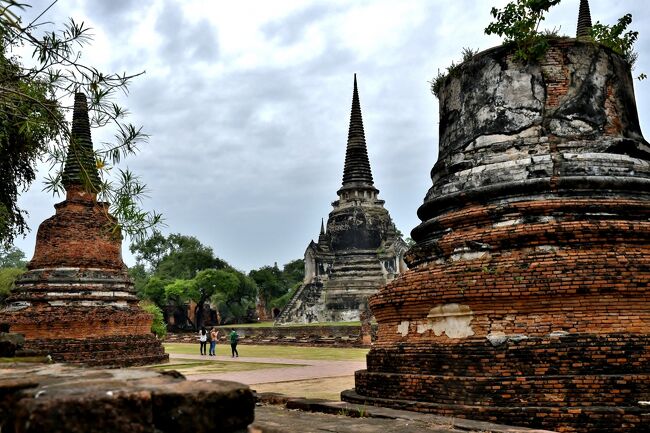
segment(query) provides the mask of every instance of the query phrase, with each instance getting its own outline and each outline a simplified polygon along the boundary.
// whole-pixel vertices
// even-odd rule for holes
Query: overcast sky
[[[141,176],[152,192],[144,207],[163,212],[167,226],[161,231],[195,236],[241,271],[301,258],[310,240],[318,237],[321,218],[326,219],[342,178],[354,72],[357,76],[369,157],[376,186],[398,228],[407,236],[419,222],[415,213],[431,183],[429,173],[437,157],[438,102],[429,89],[428,81],[460,56],[463,47],[483,50],[500,43],[499,38],[484,35],[491,6],[503,6],[507,1],[465,0],[370,0],[366,1],[248,0],[235,1],[145,0],[59,0],[44,17],[57,24],[71,17],[92,27],[95,37],[91,47],[85,49],[83,60],[109,72],[147,72],[132,84],[126,104],[132,113],[131,121],[142,126],[152,137],[137,156],[126,161],[127,166]],[[640,31],[636,73],[650,73],[650,27],[646,0],[590,0],[592,20],[611,24],[627,12],[634,14],[632,28]],[[32,258],[37,226],[54,212],[53,204],[62,200],[42,191],[42,177],[21,197],[20,205],[30,213],[31,234],[15,243]],[[579,0],[563,0],[549,15],[543,26],[560,28],[562,34],[574,36]],[[635,83],[643,130],[650,124],[650,80]],[[35,1],[26,18],[41,12],[50,2]],[[135,264],[125,240],[122,251],[127,265]]]

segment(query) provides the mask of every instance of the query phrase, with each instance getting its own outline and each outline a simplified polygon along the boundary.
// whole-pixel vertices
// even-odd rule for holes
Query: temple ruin
[[[86,96],[78,92],[75,96],[71,137],[62,178],[66,193],[66,200],[55,205],[56,214],[43,222],[38,230],[34,256],[27,266],[28,271],[17,279],[14,290],[7,300],[8,307],[0,312],[0,321],[9,325],[11,332],[25,335],[25,349],[34,353],[50,354],[55,361],[118,366],[156,363],[168,359],[161,343],[151,332],[152,316],[141,309],[121,254],[121,234],[113,232],[116,222],[108,212],[108,204],[96,200],[100,179],[97,171],[90,131]]]
[[[378,338],[367,358],[367,369],[356,372],[355,389],[342,393],[343,400],[568,432],[646,432],[650,423],[650,151],[639,124],[630,65],[614,51],[586,39],[553,38],[543,59],[526,64],[513,60],[513,50],[503,45],[475,55],[446,78],[439,91],[440,116],[439,155],[432,172],[432,186],[417,213],[422,223],[411,232],[416,244],[405,256],[410,269],[370,298],[370,307],[378,323]],[[583,1],[578,36],[590,25],[587,1]]]
[[[384,201],[377,198],[379,190],[375,188],[368,157],[356,78],[355,74],[351,113],[342,186],[337,192],[339,199],[332,203],[333,209],[329,215],[326,228],[322,221],[318,242],[311,241],[305,252],[305,281],[276,319],[276,323],[299,323],[359,320],[369,296],[377,292],[379,288],[405,270],[403,255],[407,248],[384,206]]]

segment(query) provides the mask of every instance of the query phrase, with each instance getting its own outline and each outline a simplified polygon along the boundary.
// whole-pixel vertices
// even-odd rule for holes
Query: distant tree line
[[[197,329],[206,324],[228,324],[258,321],[259,306],[267,318],[273,317],[273,310],[280,311],[303,281],[305,263],[302,259],[290,261],[281,269],[275,264],[250,271],[247,275],[216,256],[211,248],[202,244],[196,237],[179,234],[164,236],[155,230],[150,237],[134,243],[129,247],[136,259],[136,264],[128,270],[134,282],[137,296],[144,301],[143,307],[158,318],[154,324],[157,335],[164,335],[165,321],[169,323],[171,315],[176,315],[175,325],[180,328]],[[26,260],[24,252],[13,246],[0,246],[0,308],[10,292],[17,277],[26,271]]]
[[[211,248],[204,245],[195,237],[172,233],[166,237],[157,231],[150,237],[132,244],[130,248],[138,263],[130,269],[139,298],[151,301],[165,312],[165,318],[170,321],[170,315],[175,314],[174,322],[176,326],[197,329],[207,323],[227,324],[257,321],[258,316],[256,307],[259,303],[266,312],[266,317],[272,317],[272,308],[281,309],[287,302],[291,294],[303,280],[304,268],[303,260],[295,260],[287,264],[280,270],[276,264],[253,270],[247,275],[216,256]],[[188,310],[188,305],[193,305],[193,311]]]

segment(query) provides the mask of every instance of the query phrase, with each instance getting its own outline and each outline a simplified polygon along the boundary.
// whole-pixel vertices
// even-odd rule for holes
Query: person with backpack
[[[231,347],[232,357],[238,357],[239,355],[237,349],[237,345],[239,338],[239,337],[235,329],[232,329],[230,335],[229,335]]]

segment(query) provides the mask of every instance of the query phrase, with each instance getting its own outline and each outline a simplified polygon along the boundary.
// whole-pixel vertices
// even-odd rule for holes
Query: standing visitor
[[[216,356],[216,347],[218,336],[218,331],[213,327],[210,332],[210,350],[209,355],[212,356]]]
[[[237,345],[239,338],[239,337],[235,329],[232,329],[229,337],[231,346],[232,357],[238,357]]]
[[[208,334],[205,327],[202,327],[199,333],[200,350],[200,354],[202,355],[206,355],[206,351],[207,345]]]

